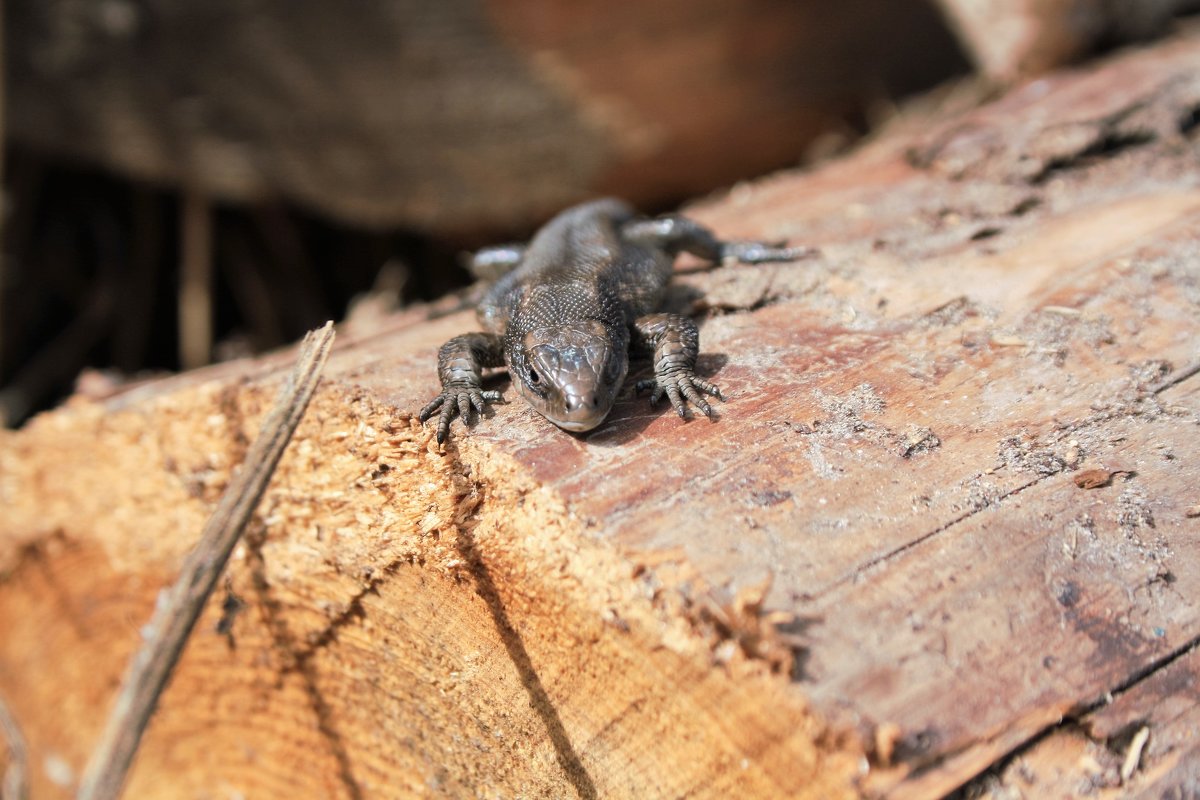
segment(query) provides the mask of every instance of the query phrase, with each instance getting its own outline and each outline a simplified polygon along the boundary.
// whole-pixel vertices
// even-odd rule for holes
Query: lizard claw
[[[680,370],[667,375],[660,375],[655,378],[638,381],[635,387],[635,394],[652,388],[651,405],[655,404],[666,394],[681,419],[687,419],[687,407],[688,401],[705,414],[710,419],[714,418],[714,411],[709,403],[704,399],[705,394],[723,401],[724,397],[717,386],[698,377],[693,372]]]
[[[443,444],[448,437],[450,424],[455,416],[460,416],[465,424],[469,424],[472,409],[481,417],[488,402],[503,402],[502,394],[498,391],[483,391],[476,385],[451,384],[443,387],[443,391],[423,408],[417,417],[423,424],[440,408],[436,437],[438,444]]]

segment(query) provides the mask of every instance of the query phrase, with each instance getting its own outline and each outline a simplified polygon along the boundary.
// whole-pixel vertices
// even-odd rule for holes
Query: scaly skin
[[[568,209],[547,223],[526,247],[512,245],[481,251],[474,260],[477,273],[499,277],[476,310],[484,331],[451,338],[439,351],[438,372],[443,391],[419,413],[423,423],[440,409],[436,440],[445,442],[454,415],[469,421],[471,409],[482,415],[486,403],[501,401],[499,392],[482,390],[482,370],[505,365],[519,394],[538,412],[566,431],[581,432],[597,427],[611,410],[627,371],[630,344],[653,355],[655,378],[637,383],[637,391],[650,389],[652,404],[666,395],[681,418],[686,418],[689,402],[711,419],[714,412],[703,395],[723,399],[718,388],[694,375],[700,337],[694,321],[681,315],[654,313],[672,273],[675,256],[684,250],[714,262],[733,260],[748,263],[797,260],[813,252],[806,248],[786,248],[758,242],[722,242],[697,223],[679,216],[640,220],[626,204],[609,198]]]

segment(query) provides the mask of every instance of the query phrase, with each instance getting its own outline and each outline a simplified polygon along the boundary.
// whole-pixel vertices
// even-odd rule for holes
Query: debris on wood
[[[1129,470],[1111,470],[1100,468],[1094,468],[1079,472],[1073,478],[1075,485],[1083,489],[1095,489],[1109,486],[1114,478],[1120,476],[1128,478],[1136,474]]]
[[[1139,766],[1143,750],[1149,738],[1150,730],[1148,726],[1142,726],[1135,735],[1130,743],[1127,753],[1120,769],[1120,776],[1122,784],[1127,784]]]

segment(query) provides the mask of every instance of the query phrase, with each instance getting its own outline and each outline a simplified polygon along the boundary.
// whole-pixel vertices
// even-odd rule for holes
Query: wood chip
[[[885,769],[892,765],[897,745],[901,738],[901,729],[896,723],[884,723],[877,726],[874,733],[875,756],[879,765]]]
[[[1104,487],[1110,485],[1112,479],[1118,476],[1131,476],[1133,472],[1126,470],[1110,470],[1098,468],[1094,468],[1078,472],[1073,479],[1076,486],[1083,489],[1092,489]]]
[[[1127,783],[1139,766],[1141,755],[1149,737],[1149,726],[1143,726],[1135,735],[1131,742],[1120,770],[1121,783]]]

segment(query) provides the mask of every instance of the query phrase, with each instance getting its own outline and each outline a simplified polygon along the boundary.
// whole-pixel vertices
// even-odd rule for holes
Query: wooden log
[[[981,72],[998,81],[1011,81],[1023,76],[1027,77],[1080,59],[1102,46],[1141,40],[1161,34],[1173,15],[1197,10],[1196,0],[1121,0],[1114,2],[1099,0],[1017,0],[1013,2],[992,2],[988,0],[938,0],[941,6]]]
[[[360,4],[351,11],[319,0],[116,2],[95,6],[67,0],[18,0],[10,4],[10,138],[32,148],[87,161],[142,179],[241,202],[285,200],[361,226],[390,226],[444,233],[531,226],[572,201],[613,191],[641,204],[672,203],[744,177],[795,164],[821,135],[848,142],[871,108],[966,71],[968,65],[942,17],[931,3],[845,0],[841,3],[699,0],[554,3],[546,0],[406,0]]]
[[[1193,787],[1200,622],[1200,351],[1200,187],[1197,180],[1198,29],[1159,46],[1023,87],[989,106],[947,119],[908,119],[852,157],[811,174],[781,175],[692,210],[724,235],[795,239],[822,248],[816,261],[682,274],[671,305],[704,313],[701,368],[728,392],[719,421],[682,420],[642,398],[623,398],[606,424],[583,438],[559,432],[518,401],[502,406],[440,450],[411,416],[434,391],[434,352],[444,339],[475,326],[469,313],[398,315],[384,332],[345,335],[225,583],[190,645],[136,761],[128,796],[379,797],[416,796],[747,797],[940,796],[972,782],[979,792],[1094,790],[1155,797]],[[35,797],[68,796],[140,630],[247,446],[289,355],[183,374],[98,403],[78,400],[0,439],[0,688],[29,739]]]

